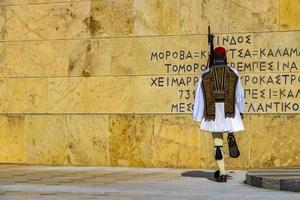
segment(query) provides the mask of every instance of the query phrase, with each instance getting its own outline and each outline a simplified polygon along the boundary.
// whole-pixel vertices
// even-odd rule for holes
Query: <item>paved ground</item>
[[[287,167],[275,168],[261,169],[249,170],[246,175],[246,181],[248,185],[264,188],[270,189],[274,189],[288,191],[300,192],[300,168],[299,166],[295,166],[293,167]]]
[[[190,169],[169,169],[157,168],[153,169],[131,168],[88,167],[44,167],[30,166],[0,165],[0,200],[11,199],[104,199],[112,200],[113,199],[124,200],[132,199],[139,200],[147,199],[156,200],[198,200],[205,199],[214,200],[257,199],[281,200],[285,199],[294,200],[300,200],[300,193],[290,192],[276,191],[252,187],[244,184],[245,175],[245,171],[233,171],[229,174],[231,177],[227,183],[217,183],[212,180],[212,170]]]

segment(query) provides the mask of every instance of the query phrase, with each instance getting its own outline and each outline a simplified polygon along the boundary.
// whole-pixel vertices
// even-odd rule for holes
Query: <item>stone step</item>
[[[277,168],[263,169],[251,170],[246,173],[246,179],[245,183],[246,183],[252,186],[270,189],[283,190],[287,191],[300,192],[300,167],[285,167],[281,168]]]

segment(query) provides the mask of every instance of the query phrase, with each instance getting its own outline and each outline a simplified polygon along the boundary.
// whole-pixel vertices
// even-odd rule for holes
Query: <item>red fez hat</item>
[[[218,47],[214,49],[214,53],[217,54],[222,54],[226,55],[226,49],[222,47]]]

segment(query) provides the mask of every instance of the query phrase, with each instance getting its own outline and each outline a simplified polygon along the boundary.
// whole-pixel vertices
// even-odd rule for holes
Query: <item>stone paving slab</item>
[[[246,183],[252,186],[265,188],[272,189],[290,191],[296,192],[300,192],[300,166],[299,168],[295,167],[289,168],[284,167],[286,168],[268,169],[263,169],[251,170],[247,172],[246,177]],[[300,200],[300,195],[299,198]]]
[[[156,168],[131,168],[109,167],[56,167],[5,165],[0,165],[0,200],[23,199],[52,199],[62,199],[66,200],[71,199],[104,199],[111,200],[115,199],[122,200],[143,200],[147,199],[156,200],[200,200],[204,199],[221,200],[229,200],[241,199],[245,200],[252,199],[269,199],[280,200],[284,199],[299,200],[299,193],[276,191],[252,187],[244,184],[246,171],[232,171],[228,173],[229,179],[227,183],[218,183],[213,180],[213,171],[200,169],[178,169]]]

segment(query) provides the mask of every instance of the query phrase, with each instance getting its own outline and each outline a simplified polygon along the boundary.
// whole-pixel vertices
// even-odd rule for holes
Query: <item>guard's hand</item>
[[[241,119],[244,119],[244,114],[242,113],[240,113]]]

